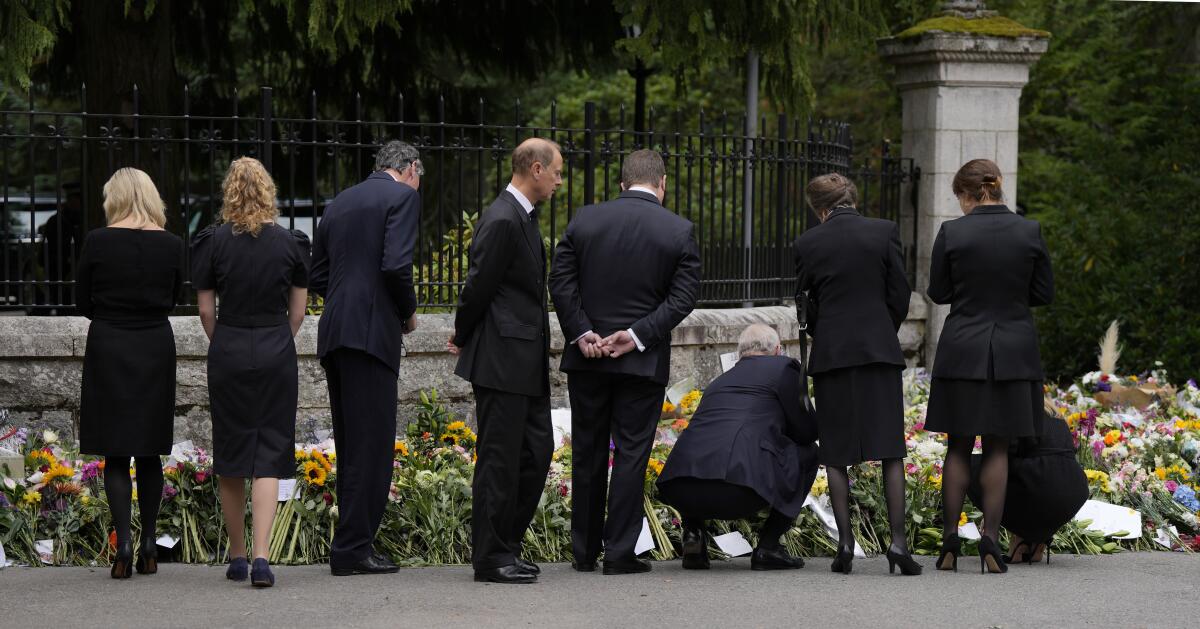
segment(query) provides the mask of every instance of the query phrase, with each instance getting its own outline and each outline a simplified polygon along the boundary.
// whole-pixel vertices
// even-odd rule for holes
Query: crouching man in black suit
[[[534,204],[550,199],[560,184],[563,161],[557,143],[533,137],[520,144],[512,154],[513,181],[483,213],[474,230],[468,274],[457,307],[454,335],[447,344],[449,352],[460,355],[455,373],[473,384],[478,425],[477,454],[473,483],[472,558],[476,582],[531,583],[540,571],[537,565],[521,558],[522,542],[543,491],[553,449],[548,376],[549,332],[545,285],[546,257]]]
[[[622,193],[617,199],[580,209],[557,246],[549,288],[567,344],[560,366],[569,376],[572,452],[572,542],[575,569],[593,572],[603,544],[605,574],[648,572],[651,564],[636,558],[634,550],[642,525],[644,477],[668,379],[672,330],[692,311],[698,295],[701,265],[691,223],[661,206],[666,186],[665,165],[659,153],[641,149],[627,156],[622,169]],[[610,437],[615,447],[605,516]]]
[[[758,533],[758,542],[750,562],[754,571],[803,568],[803,559],[788,555],[779,542],[798,516],[816,476],[816,428],[814,420],[801,407],[800,368],[796,360],[783,355],[776,330],[762,324],[752,324],[739,337],[739,361],[731,370],[715,379],[705,391],[699,407],[673,448],[657,483],[661,498],[681,512],[683,529],[683,568],[688,569],[709,569],[705,519],[731,520],[749,517],[768,507],[771,511]]]

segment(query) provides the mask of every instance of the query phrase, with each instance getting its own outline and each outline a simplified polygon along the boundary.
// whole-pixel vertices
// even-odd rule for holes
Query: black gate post
[[[787,115],[780,113],[778,117],[777,127],[778,139],[776,150],[777,167],[776,218],[775,224],[779,285],[779,303],[783,303],[787,296],[786,285],[788,263],[787,249],[785,239],[786,216],[788,211],[788,204],[786,196],[787,162],[788,157],[787,144]]]
[[[272,88],[265,86],[261,88],[261,121],[262,127],[261,136],[262,148],[260,152],[265,169],[270,173],[272,169],[272,139],[273,117]],[[313,201],[315,211],[316,198]]]

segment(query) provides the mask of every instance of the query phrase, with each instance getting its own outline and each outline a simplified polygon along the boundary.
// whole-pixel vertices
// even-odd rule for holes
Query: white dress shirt
[[[631,326],[626,330],[629,334],[639,352],[644,352],[646,348],[634,332]],[[627,191],[636,191],[654,195],[657,199],[657,192],[645,186],[635,185],[627,189]],[[588,331],[576,338],[572,343],[576,343],[588,334],[594,333],[592,329]],[[512,187],[510,183],[510,188]]]
[[[510,182],[505,190],[513,195],[521,206],[526,211],[527,216],[532,213],[534,206],[522,192]]]

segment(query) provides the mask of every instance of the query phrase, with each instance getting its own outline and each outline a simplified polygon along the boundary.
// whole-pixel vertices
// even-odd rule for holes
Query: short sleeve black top
[[[206,228],[196,235],[192,244],[192,283],[197,290],[216,290],[219,299],[218,320],[224,324],[245,327],[260,327],[286,323],[290,288],[308,288],[310,263],[309,240],[303,232],[287,229],[272,223],[264,225],[258,236],[247,233],[234,234],[231,223]]]
[[[81,313],[90,319],[136,321],[165,319],[175,305],[182,285],[183,243],[179,237],[167,231],[104,227],[93,230],[87,234],[76,277],[76,304]]]

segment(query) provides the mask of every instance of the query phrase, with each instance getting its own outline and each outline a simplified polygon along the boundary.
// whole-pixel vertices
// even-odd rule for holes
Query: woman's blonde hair
[[[271,177],[262,164],[255,158],[243,157],[232,161],[222,184],[223,202],[221,213],[221,221],[232,224],[234,234],[249,233],[255,237],[260,233],[264,223],[271,222],[277,217],[276,198],[276,187]]]
[[[133,216],[136,226],[141,227],[151,223],[162,228],[166,222],[164,210],[165,205],[157,189],[149,176],[144,171],[126,166],[116,171],[105,184],[103,188],[103,206],[108,226]]]

